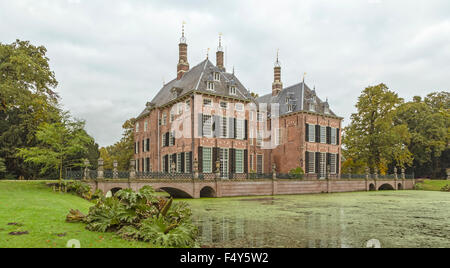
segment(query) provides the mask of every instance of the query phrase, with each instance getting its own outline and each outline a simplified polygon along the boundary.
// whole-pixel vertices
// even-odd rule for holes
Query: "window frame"
[[[203,147],[202,152],[202,161],[203,173],[212,173],[213,171],[213,165],[212,161],[213,161],[212,157],[213,149],[212,147]],[[206,152],[209,151],[209,153]],[[208,160],[209,162],[209,163],[207,162]],[[209,157],[204,157],[207,156]]]

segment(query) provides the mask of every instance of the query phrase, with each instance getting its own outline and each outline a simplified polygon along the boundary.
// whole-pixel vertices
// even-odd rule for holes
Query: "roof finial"
[[[182,23],[182,37],[180,39],[180,43],[186,43],[185,32],[185,26],[186,22],[184,20]]]
[[[207,48],[207,52],[206,59],[209,59],[209,54],[210,48]]]
[[[303,84],[305,81],[305,77],[307,73],[305,72],[304,71],[303,78]]]
[[[234,77],[235,74],[235,68],[233,64],[233,68],[232,73]]]
[[[279,56],[279,49],[277,49],[276,59],[275,66],[276,67],[280,67]]]

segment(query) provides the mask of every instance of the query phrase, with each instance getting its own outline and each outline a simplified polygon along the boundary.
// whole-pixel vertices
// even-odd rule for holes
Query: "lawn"
[[[436,191],[440,191],[444,186],[449,185],[450,185],[450,180],[433,180],[427,179],[422,182],[416,184],[416,189],[419,190]]]
[[[78,209],[84,213],[87,213],[92,203],[73,195],[54,192],[46,186],[44,181],[0,181],[0,248],[64,248],[69,240],[74,239],[79,240],[82,248],[123,248],[152,247],[147,243],[124,240],[112,233],[97,233],[86,230],[84,224],[80,223],[66,223],[65,218],[70,209]],[[11,232],[26,232],[27,230],[28,234],[20,235],[10,235]]]

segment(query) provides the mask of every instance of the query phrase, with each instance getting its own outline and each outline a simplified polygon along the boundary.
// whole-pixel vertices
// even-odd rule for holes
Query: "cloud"
[[[433,90],[448,90],[450,67],[450,23],[448,17],[450,2],[443,0],[417,1],[359,1],[353,0],[331,1],[322,0],[290,1],[153,1],[136,0],[132,1],[30,0],[0,1],[1,43],[11,43],[17,38],[47,47],[51,65],[60,83],[58,87],[64,107],[71,110],[74,115],[86,119],[88,132],[102,145],[112,144],[120,139],[122,122],[138,115],[144,108],[145,103],[153,98],[163,83],[175,78],[181,22],[187,21],[186,31],[189,61],[192,67],[204,59],[208,47],[213,60],[219,32],[223,33],[227,70],[235,68],[237,76],[251,90],[261,94],[269,94],[273,78],[273,65],[277,49],[280,49],[283,84],[287,86],[300,82],[303,73],[307,72],[306,82],[311,86],[315,86],[320,98],[328,98],[333,111],[349,120],[358,96],[366,86],[385,83],[407,100],[415,95],[424,95]]]

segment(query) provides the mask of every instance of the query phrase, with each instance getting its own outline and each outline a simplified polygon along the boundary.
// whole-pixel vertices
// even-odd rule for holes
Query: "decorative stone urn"
[[[103,164],[104,166],[104,162],[103,158],[99,158],[98,161],[98,171],[97,171],[98,173],[97,178],[99,179],[103,179],[104,177],[104,169]]]
[[[119,161],[115,160],[113,162],[113,177],[114,179],[118,179],[118,162]]]
[[[398,178],[398,171],[397,167],[394,167],[394,179],[397,180]]]
[[[87,158],[84,162],[85,169],[84,170],[84,174],[83,178],[86,180],[89,179],[89,167],[90,163],[88,159]]]

